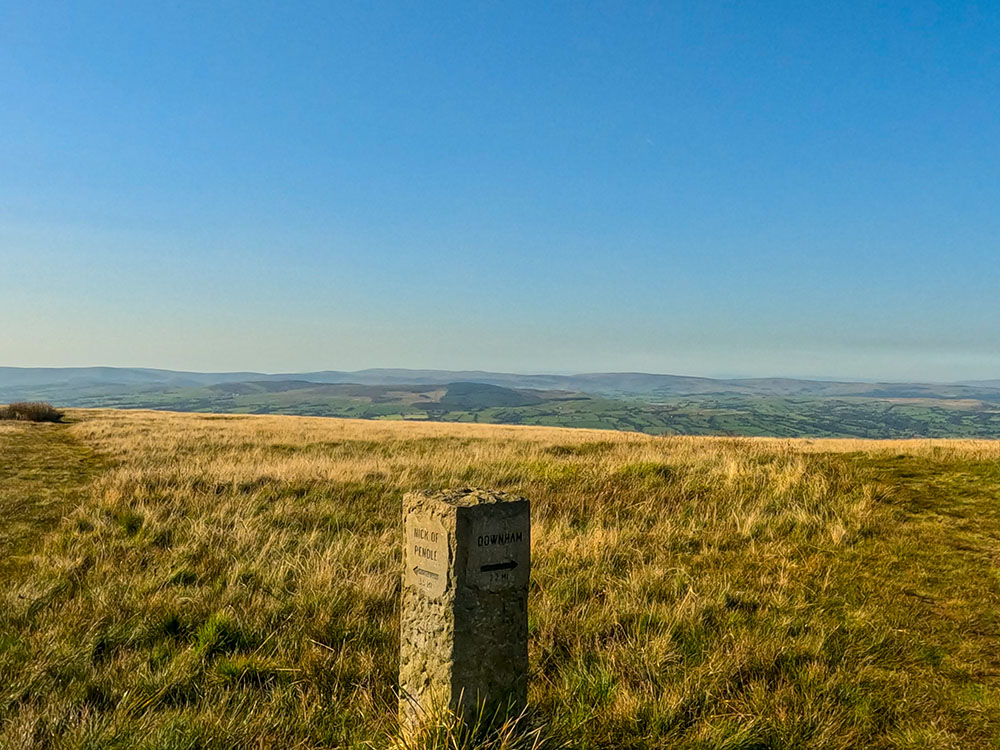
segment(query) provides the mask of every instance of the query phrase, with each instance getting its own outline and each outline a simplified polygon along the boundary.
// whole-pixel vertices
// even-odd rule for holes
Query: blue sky
[[[0,365],[107,365],[278,371],[396,366],[534,371],[647,371],[708,375],[799,375],[938,380],[1000,377],[1000,3],[522,3],[0,2]]]

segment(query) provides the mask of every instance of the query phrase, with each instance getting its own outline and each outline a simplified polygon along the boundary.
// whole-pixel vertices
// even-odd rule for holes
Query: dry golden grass
[[[574,747],[785,748],[992,747],[1000,730],[1000,578],[995,571],[1000,535],[1000,444],[986,441],[898,441],[665,438],[601,431],[481,425],[71,410],[69,426],[0,425],[0,454],[45,464],[58,434],[101,468],[59,485],[70,499],[58,527],[40,525],[32,554],[4,581],[0,619],[0,675],[0,747],[354,747],[389,744],[393,733],[401,494],[413,488],[486,486],[524,494],[533,501],[530,700],[535,718]],[[36,471],[38,487],[56,481]]]

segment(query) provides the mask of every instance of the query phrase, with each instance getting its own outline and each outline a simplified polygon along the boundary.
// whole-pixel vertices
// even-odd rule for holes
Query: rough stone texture
[[[489,710],[509,704],[519,712],[526,703],[528,658],[527,647],[527,598],[530,567],[530,507],[527,499],[478,489],[462,489],[436,493],[416,492],[404,497],[404,564],[401,612],[400,685],[400,717],[405,727],[414,728],[422,718],[444,708],[467,715],[484,702]]]

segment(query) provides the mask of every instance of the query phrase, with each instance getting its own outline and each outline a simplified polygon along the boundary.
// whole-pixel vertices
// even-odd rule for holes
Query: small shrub
[[[56,409],[51,404],[44,402],[14,402],[5,407],[0,407],[0,420],[11,420],[35,422],[60,422],[64,413]]]

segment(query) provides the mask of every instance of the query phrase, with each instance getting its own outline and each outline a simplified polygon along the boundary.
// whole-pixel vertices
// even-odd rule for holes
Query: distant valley
[[[278,374],[245,372],[205,373],[129,368],[0,368],[0,403],[21,400],[46,400],[60,406],[138,408],[202,412],[269,413],[355,418],[527,424],[629,430],[655,434],[894,438],[917,437],[967,437],[1000,438],[1000,380],[949,384],[838,382],[797,379],[716,379],[640,373],[545,374],[525,375],[489,372],[385,369]]]

